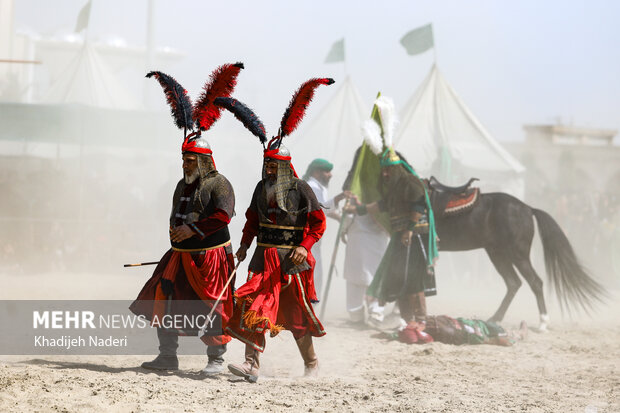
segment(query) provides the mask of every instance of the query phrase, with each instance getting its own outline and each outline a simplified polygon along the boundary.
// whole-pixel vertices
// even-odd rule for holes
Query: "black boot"
[[[178,359],[176,355],[165,355],[159,354],[153,361],[147,362],[142,363],[142,368],[153,370],[166,370],[173,371],[178,370]]]
[[[178,359],[176,354],[178,346],[178,334],[175,332],[166,331],[161,328],[156,329],[159,342],[159,348],[160,354],[153,360],[149,362],[144,362],[141,366],[146,369],[157,370],[178,370]]]

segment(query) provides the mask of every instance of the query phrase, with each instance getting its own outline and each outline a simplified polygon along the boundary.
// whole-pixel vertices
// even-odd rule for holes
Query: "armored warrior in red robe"
[[[162,257],[152,276],[147,282],[130,308],[135,314],[142,315],[153,322],[157,318],[161,320],[164,314],[204,316],[210,312],[211,307],[222,292],[221,305],[215,310],[225,323],[232,314],[233,305],[231,287],[225,287],[234,266],[228,225],[234,213],[234,191],[228,180],[217,171],[209,144],[202,133],[210,128],[220,115],[221,109],[212,103],[217,96],[229,96],[235,87],[238,74],[243,67],[241,63],[223,65],[214,71],[197,103],[193,106],[187,93],[172,77],[160,72],[151,72],[146,77],[155,77],[163,87],[174,118],[178,127],[184,129],[186,135],[182,147],[184,178],[180,180],[174,192],[169,227],[170,239],[172,248]],[[188,333],[169,328],[157,328],[160,353],[154,361],[142,363],[142,368],[166,370],[178,370],[177,350],[179,334]],[[218,336],[203,335],[202,339],[207,345],[208,364],[202,372],[214,375],[222,370],[226,345],[231,340],[230,336],[222,334]],[[186,134],[195,127],[198,131]]]
[[[253,239],[257,237],[257,245],[249,265],[248,281],[235,292],[237,302],[233,316],[227,323],[226,332],[246,344],[245,361],[240,364],[229,364],[228,368],[232,373],[252,382],[257,381],[259,369],[259,354],[265,350],[265,332],[275,336],[283,329],[291,330],[304,362],[306,375],[315,375],[318,370],[318,360],[313,348],[312,337],[324,336],[325,332],[313,309],[312,302],[316,300],[313,271],[316,263],[310,250],[325,232],[325,216],[312,190],[306,182],[298,178],[292,165],[289,151],[282,144],[282,138],[290,134],[299,123],[313,95],[315,88],[322,84],[333,84],[333,79],[312,79],[301,86],[293,98],[282,120],[280,134],[271,140],[264,151],[262,179],[255,188],[251,203],[246,213],[246,220],[240,247],[236,254],[239,261],[244,260]],[[253,112],[242,103],[231,98],[218,98],[214,103],[230,110],[253,133],[258,136],[264,145],[267,141],[263,125]]]

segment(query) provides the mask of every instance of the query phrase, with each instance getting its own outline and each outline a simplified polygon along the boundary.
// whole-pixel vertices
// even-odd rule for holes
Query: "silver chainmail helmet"
[[[286,157],[290,157],[290,151],[286,147],[281,144],[282,139],[274,139],[270,144],[267,150],[272,151],[277,149],[278,151],[275,155]]]
[[[211,147],[206,137],[202,137],[201,131],[190,134],[186,139],[182,147],[183,153],[193,153],[197,155],[199,177],[203,179],[212,172],[216,170],[215,164],[213,160]]]

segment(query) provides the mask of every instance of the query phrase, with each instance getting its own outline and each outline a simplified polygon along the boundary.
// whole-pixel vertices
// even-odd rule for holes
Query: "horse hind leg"
[[[499,252],[487,249],[486,251],[495,268],[502,277],[506,285],[507,289],[506,293],[498,309],[488,321],[498,322],[502,321],[509,306],[521,285],[523,284],[514,268],[512,262],[506,255]]]
[[[536,272],[531,263],[529,257],[519,259],[515,263],[515,265],[532,290],[536,298],[540,316],[539,332],[546,332],[549,322],[549,318],[546,307],[543,289],[543,281]]]

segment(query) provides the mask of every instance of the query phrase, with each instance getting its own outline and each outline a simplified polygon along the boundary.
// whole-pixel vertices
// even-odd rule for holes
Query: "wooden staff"
[[[206,319],[209,320],[215,311],[224,293],[227,289],[231,281],[235,275],[239,266],[241,262],[242,261],[238,261],[233,271],[228,278],[228,279],[225,285],[222,289],[218,297]],[[201,331],[202,335],[205,335],[206,331],[206,322]],[[199,332],[199,336],[201,335]]]
[[[26,64],[39,64],[43,63],[41,61],[27,60],[7,59],[0,59],[0,63],[7,63]]]
[[[124,264],[123,267],[135,267],[149,265],[154,265],[159,264],[159,261],[155,262],[149,262],[130,264]]]
[[[326,309],[327,305],[327,301],[329,294],[332,278],[336,265],[336,259],[340,243],[340,239],[343,231],[344,222],[346,218],[345,210],[347,205],[349,205],[349,200],[347,199],[344,206],[341,218],[339,224],[335,245],[333,250],[328,274],[325,290],[321,298],[321,302],[320,319],[324,319]]]

